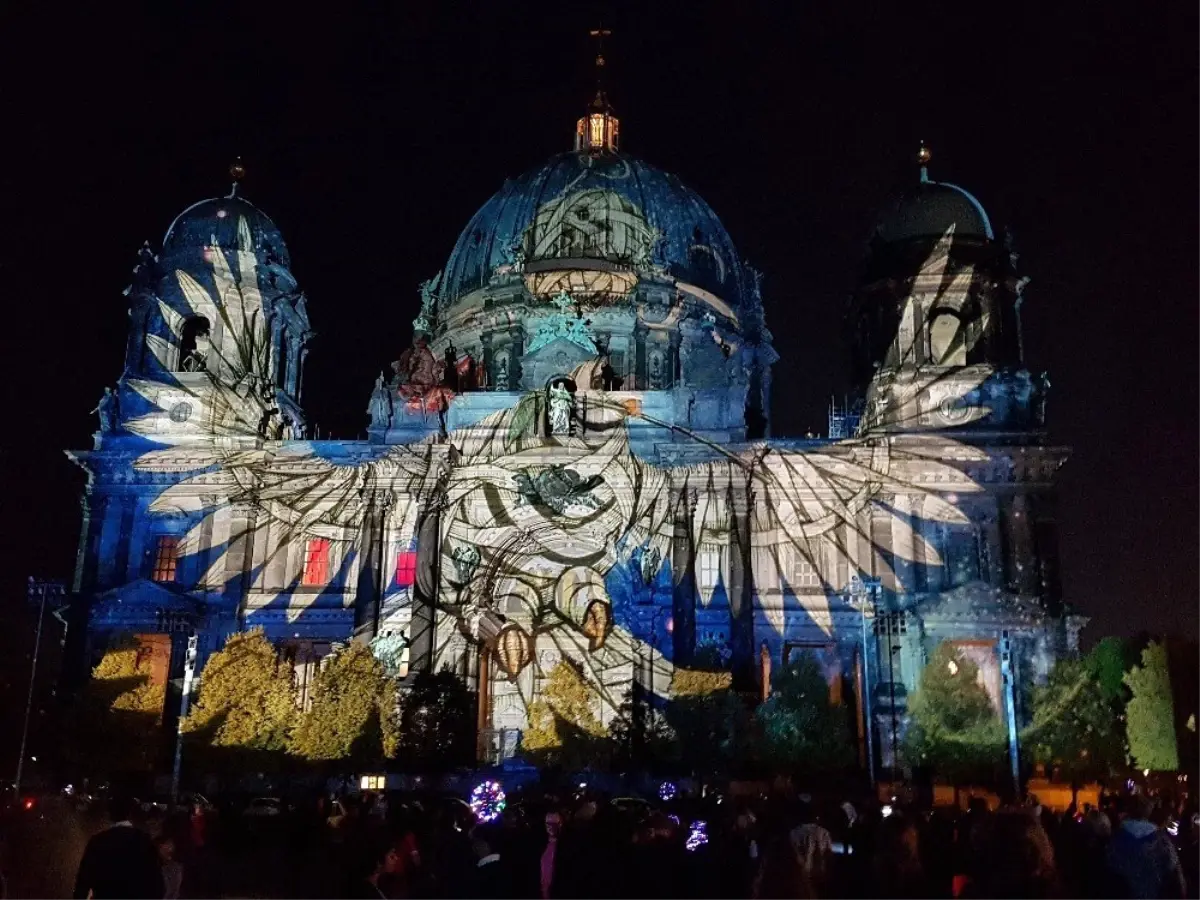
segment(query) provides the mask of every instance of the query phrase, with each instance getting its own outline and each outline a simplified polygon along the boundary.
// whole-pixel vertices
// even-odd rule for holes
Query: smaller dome
[[[275,262],[286,268],[290,266],[288,251],[279,230],[268,216],[248,201],[235,195],[226,197],[207,199],[194,204],[179,214],[168,229],[163,240],[163,259],[183,254],[214,244],[226,250],[238,250],[239,221],[244,218],[247,223],[256,256],[267,262]]]
[[[928,239],[941,237],[951,225],[955,226],[955,236],[994,241],[994,233],[988,215],[978,200],[966,190],[952,184],[927,180],[924,174],[915,189],[905,192],[881,214],[874,233],[886,243],[897,243],[915,239]]]

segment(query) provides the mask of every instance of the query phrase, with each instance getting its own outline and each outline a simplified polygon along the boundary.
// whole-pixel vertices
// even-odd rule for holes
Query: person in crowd
[[[917,824],[912,818],[900,814],[896,814],[881,820],[874,855],[871,861],[871,896],[901,898],[920,898],[933,896],[921,861],[919,835]]]
[[[540,896],[545,900],[558,895],[552,893],[555,877],[556,856],[563,824],[562,815],[557,809],[552,809],[546,813],[544,820],[546,835],[546,845],[540,857]]]
[[[100,900],[107,898],[128,898],[134,900],[164,897],[163,875],[159,853],[150,837],[131,823],[135,805],[132,798],[117,794],[109,801],[108,814],[112,826],[89,839],[77,872],[74,895],[79,900],[90,897]]]
[[[820,893],[826,885],[829,878],[832,854],[832,839],[828,830],[820,823],[810,802],[803,802],[800,811],[800,824],[790,832],[789,837],[799,860],[805,871],[811,885]]]
[[[1109,841],[1106,856],[1109,871],[1120,880],[1123,888],[1122,896],[1138,898],[1184,897],[1186,890],[1186,883],[1177,852],[1168,835],[1150,820],[1154,804],[1143,794],[1133,794],[1126,801],[1125,817]]]
[[[1037,816],[1027,807],[1006,809],[993,816],[983,837],[974,871],[961,893],[965,898],[1054,898],[1062,894],[1053,848]]]
[[[183,878],[183,867],[176,859],[176,847],[173,839],[165,835],[160,835],[155,841],[161,864],[165,900],[179,900]]]
[[[752,885],[752,896],[758,900],[804,900],[818,896],[814,890],[807,870],[797,853],[794,845],[789,836],[777,838],[768,844],[763,854],[760,867]]]
[[[385,835],[372,834],[357,847],[358,855],[351,882],[346,896],[352,900],[386,900],[397,895],[389,891],[389,880],[401,869],[401,853],[396,841]]]
[[[469,897],[490,900],[505,900],[522,896],[517,887],[519,877],[503,853],[501,830],[496,826],[485,824],[476,827],[471,834],[472,849],[476,858],[473,874],[469,881]]]

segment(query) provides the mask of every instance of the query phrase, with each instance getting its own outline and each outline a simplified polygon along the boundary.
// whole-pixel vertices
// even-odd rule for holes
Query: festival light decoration
[[[658,793],[659,798],[664,802],[669,802],[678,796],[678,788],[673,782],[665,781],[659,786]]]
[[[696,820],[691,824],[689,834],[685,842],[685,846],[688,851],[694,851],[708,844],[707,823],[703,820]]]
[[[471,794],[469,804],[478,821],[482,823],[492,821],[498,818],[506,807],[506,795],[499,783],[491,780],[485,780],[475,787]]]

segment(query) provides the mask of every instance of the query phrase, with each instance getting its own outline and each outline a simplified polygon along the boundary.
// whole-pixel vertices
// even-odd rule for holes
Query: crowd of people
[[[927,810],[867,802],[824,802],[808,796],[687,799],[651,804],[631,798],[612,799],[582,790],[567,796],[538,795],[512,799],[495,817],[483,822],[466,804],[442,798],[376,794],[314,799],[277,824],[286,830],[284,863],[300,874],[275,894],[364,898],[806,897],[1196,897],[1197,820],[1187,803],[1169,804],[1140,794],[1055,814],[1032,799],[994,810],[975,797],[961,813],[955,807]],[[223,839],[211,812],[199,807],[161,823],[154,838],[135,824],[132,810],[118,798],[110,813],[113,825],[91,838],[79,867],[76,898],[213,896],[225,893],[209,880],[213,839]],[[224,837],[245,845],[245,834]]]

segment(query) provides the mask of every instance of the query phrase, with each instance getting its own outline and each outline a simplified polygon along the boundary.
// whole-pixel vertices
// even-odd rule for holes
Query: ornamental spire
[[[239,155],[229,167],[229,174],[233,180],[230,192],[228,198],[235,198],[240,182],[244,179],[246,172],[244,165]]]
[[[612,31],[601,27],[589,30],[589,34],[596,42],[595,68],[596,72],[596,92],[585,116],[577,121],[575,143],[575,151],[597,154],[617,152],[619,122],[613,113],[605,92],[603,78],[606,61],[603,50],[603,42],[605,37],[611,36]]]
[[[925,183],[929,182],[928,169],[927,167],[932,157],[931,151],[924,140],[921,140],[916,159],[920,167],[920,182]]]

